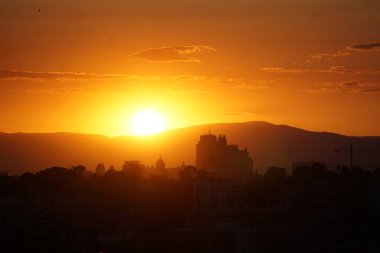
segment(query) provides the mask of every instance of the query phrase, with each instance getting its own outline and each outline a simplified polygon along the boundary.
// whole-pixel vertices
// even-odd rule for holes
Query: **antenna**
[[[345,149],[335,149],[335,152],[339,152],[343,151],[346,152],[348,151],[349,153],[349,159],[350,169],[354,168],[353,167],[353,155],[354,151],[357,151],[353,149],[353,145],[351,144],[350,144],[348,149],[347,148]]]
[[[353,144],[351,144],[350,143],[349,148],[341,149],[335,149],[335,152],[349,152],[349,159],[350,169],[352,169],[354,165],[353,166],[353,161],[354,153],[358,151],[379,151],[380,149],[374,148],[361,149],[357,149],[353,148]]]

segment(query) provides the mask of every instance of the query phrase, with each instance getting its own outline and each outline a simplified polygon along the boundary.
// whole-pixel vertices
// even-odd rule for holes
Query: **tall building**
[[[167,176],[167,171],[166,166],[164,161],[161,157],[161,154],[159,158],[157,161],[156,161],[154,169],[156,175],[157,174],[163,176]]]
[[[200,140],[196,146],[196,164],[197,168],[206,170],[212,172],[216,172],[217,156],[217,138],[214,134],[209,133],[208,134],[200,136]]]
[[[156,162],[155,167],[158,171],[161,171],[166,170],[165,162],[164,161],[161,157],[161,154],[159,158]]]
[[[241,151],[237,145],[228,145],[226,136],[224,135],[215,136],[209,132],[208,134],[200,136],[200,139],[196,146],[196,164],[197,168],[209,171],[219,177],[245,180],[253,174],[252,160],[247,149],[242,150]]]

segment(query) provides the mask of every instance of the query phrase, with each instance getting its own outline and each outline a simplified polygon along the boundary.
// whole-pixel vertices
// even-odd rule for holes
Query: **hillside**
[[[200,135],[208,132],[209,126],[213,134],[225,134],[229,144],[237,144],[241,148],[247,147],[252,157],[255,169],[263,172],[270,166],[280,166],[291,168],[292,163],[298,161],[319,161],[327,164],[328,168],[335,169],[337,165],[348,165],[349,161],[348,152],[335,153],[336,148],[347,148],[352,143],[356,149],[373,149],[369,151],[359,151],[354,153],[354,164],[370,170],[380,167],[380,137],[351,137],[325,132],[312,132],[284,125],[275,125],[264,122],[248,122],[242,123],[215,124],[204,126],[196,126],[168,131],[155,136],[145,137],[137,137],[127,136],[111,138],[107,136],[67,133],[31,134],[22,133],[8,134],[0,133],[0,171],[6,171],[10,174],[17,174],[29,171],[34,171],[53,166],[62,166],[69,167],[73,165],[83,164],[89,169],[94,169],[97,163],[103,162],[108,167],[112,164],[116,169],[120,168],[124,160],[140,160],[147,165],[152,165],[161,154],[168,166],[173,167],[180,165],[183,161],[187,164],[194,164],[195,156],[195,147]]]

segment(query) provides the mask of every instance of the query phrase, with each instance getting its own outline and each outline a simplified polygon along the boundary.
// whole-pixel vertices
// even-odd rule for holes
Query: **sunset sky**
[[[168,128],[222,122],[265,121],[277,124],[285,124],[310,130],[335,132],[348,135],[380,135],[380,0],[132,0],[0,0],[0,132],[70,132],[103,134],[111,136],[130,135],[130,119],[140,111],[148,109],[161,112]]]

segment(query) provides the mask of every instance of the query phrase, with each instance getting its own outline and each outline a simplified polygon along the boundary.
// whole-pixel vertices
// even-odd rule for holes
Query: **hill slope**
[[[89,169],[94,169],[97,163],[103,162],[107,167],[113,164],[116,168],[120,168],[124,160],[140,160],[147,165],[152,165],[161,153],[168,166],[178,166],[183,160],[187,164],[194,164],[195,156],[195,146],[201,134],[208,132],[209,126],[194,126],[185,128],[168,131],[154,137],[133,137],[129,136],[112,138],[99,135],[93,135],[66,133],[36,134],[26,134],[22,133],[10,134],[0,133],[0,171],[6,171],[10,174],[17,174],[27,171],[34,171],[53,166],[62,166],[69,167],[73,165],[83,164]],[[326,163],[329,168],[333,169],[338,165],[348,165],[349,157],[348,152],[334,153],[335,148],[346,148],[353,143],[354,148],[369,149],[378,149],[378,151],[359,151],[354,153],[354,164],[370,170],[380,167],[380,137],[350,137],[331,133],[319,132],[313,132],[282,125],[275,125],[264,122],[247,122],[243,123],[215,124],[210,126],[213,134],[225,134],[229,144],[238,144],[241,149],[247,147],[252,157],[255,169],[264,172],[268,167],[273,165],[291,168],[292,163],[298,161],[318,161]]]

